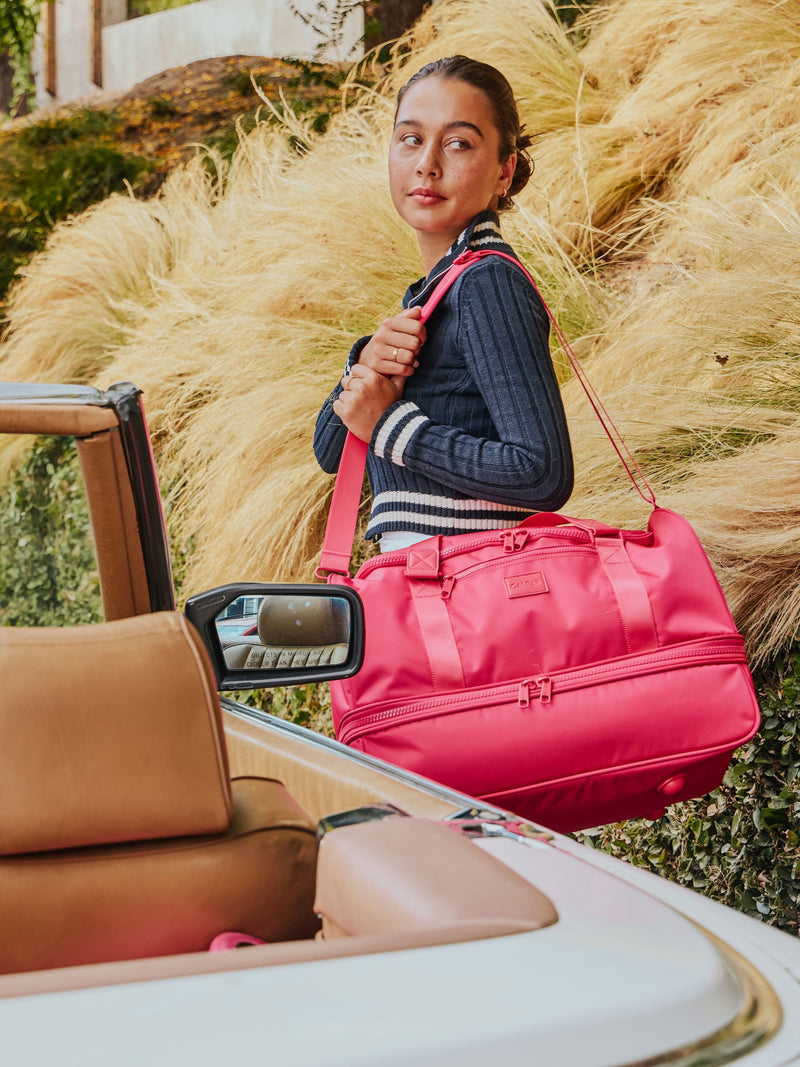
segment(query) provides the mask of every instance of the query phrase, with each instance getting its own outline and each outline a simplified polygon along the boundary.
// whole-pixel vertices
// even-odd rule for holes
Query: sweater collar
[[[507,245],[501,234],[498,215],[493,210],[485,210],[477,215],[462,232],[447,252],[439,261],[427,277],[420,278],[409,287],[403,302],[405,307],[418,303],[449,268],[457,257],[466,251],[494,248],[513,254],[513,250]]]

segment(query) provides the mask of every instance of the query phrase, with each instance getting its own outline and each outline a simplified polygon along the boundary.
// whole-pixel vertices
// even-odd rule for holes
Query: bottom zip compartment
[[[703,640],[641,656],[628,657],[546,678],[527,679],[501,686],[439,694],[401,708],[377,707],[352,711],[343,717],[339,739],[358,749],[562,831],[585,828],[620,819],[660,814],[667,804],[707,792],[719,784],[734,749],[754,735],[759,721],[758,706],[740,642]]]
[[[686,754],[675,758],[645,762],[530,785],[526,787],[483,794],[480,799],[561,833],[566,833],[638,817],[653,819],[661,817],[670,804],[704,795],[720,785],[731,759],[731,750],[725,750],[717,754],[693,757]]]

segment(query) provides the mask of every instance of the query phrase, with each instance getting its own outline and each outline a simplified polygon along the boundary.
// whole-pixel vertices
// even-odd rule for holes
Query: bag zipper
[[[513,554],[525,548],[536,548],[528,542],[536,539],[537,533],[549,536],[562,537],[576,543],[576,547],[584,547],[591,542],[591,535],[577,526],[566,525],[526,529],[517,527],[511,527],[505,530],[488,532],[462,544],[447,547],[441,553],[440,559],[445,560],[462,553],[485,547],[504,546],[506,553]],[[370,558],[359,569],[355,577],[365,577],[374,570],[381,567],[405,564],[407,557],[407,549],[398,549]],[[620,531],[625,534],[624,540],[641,544],[652,544],[652,534],[648,531]],[[494,561],[486,561],[473,567],[483,566]]]
[[[418,700],[399,708],[394,704],[381,710],[365,713],[360,709],[352,709],[342,717],[337,739],[347,744],[380,726],[393,726],[460,711],[467,707],[514,703],[522,709],[530,708],[536,697],[539,704],[549,705],[557,694],[630,677],[657,673],[686,666],[701,666],[705,664],[747,663],[743,640],[739,634],[671,646],[657,651],[603,661],[585,667],[527,677],[497,686],[476,687]]]

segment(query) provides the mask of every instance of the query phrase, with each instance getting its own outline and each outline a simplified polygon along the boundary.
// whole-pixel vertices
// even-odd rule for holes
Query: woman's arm
[[[390,405],[402,395],[404,380],[415,372],[417,355],[426,338],[425,327],[420,320],[421,308],[415,307],[385,319],[372,336],[360,339],[351,351],[343,378],[327,399],[317,419],[314,441],[314,452],[321,467],[330,474],[337,471],[347,429],[368,442],[376,423]]]
[[[336,473],[338,468],[348,429],[333,409],[333,405],[342,393],[342,379],[327,398],[316,420],[313,444],[314,453],[320,467],[327,473]],[[346,364],[345,375],[349,373],[353,365],[358,362],[361,352],[370,340],[370,335],[361,338],[353,345]]]
[[[563,505],[571,493],[573,481],[572,457],[564,410],[547,343],[549,324],[543,307],[534,289],[519,269],[502,260],[489,258],[464,273],[455,296],[458,308],[457,342],[493,421],[499,441],[475,436],[460,428],[434,422],[414,403],[404,399],[391,406],[375,428],[371,443],[376,454],[470,496],[537,510],[553,510]]]

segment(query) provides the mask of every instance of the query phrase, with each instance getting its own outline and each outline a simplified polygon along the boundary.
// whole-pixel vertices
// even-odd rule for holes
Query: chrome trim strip
[[[109,401],[104,392],[90,386],[36,383],[1,382],[0,387],[0,404],[49,404],[75,406],[87,405],[109,407]]]
[[[753,1051],[774,1036],[782,1024],[783,1014],[779,998],[765,978],[748,960],[700,924],[690,921],[713,943],[743,987],[742,1008],[728,1024],[694,1043],[644,1059],[620,1064],[619,1067],[721,1067]]]

